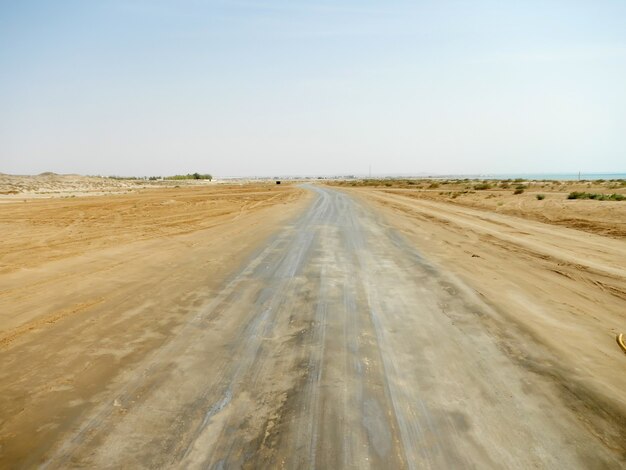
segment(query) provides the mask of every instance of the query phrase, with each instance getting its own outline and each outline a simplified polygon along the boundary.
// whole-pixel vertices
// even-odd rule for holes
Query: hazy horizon
[[[373,175],[429,174],[626,173],[626,2],[565,2],[386,2],[180,1],[104,1],[28,1],[0,4],[0,172],[12,174],[65,173],[148,176],[200,172],[223,176],[322,175],[367,175],[371,164]]]
[[[400,179],[404,178],[415,179],[426,178],[443,179],[473,178],[486,180],[493,179],[503,180],[519,178],[530,180],[574,180],[578,179],[587,180],[622,180],[626,179],[626,172],[591,172],[585,173],[581,172],[513,173],[492,173],[486,172],[484,173],[361,173],[328,174],[322,173],[308,174],[304,173],[282,174],[278,173],[265,175],[237,175],[211,174],[213,181],[221,179],[260,179],[291,178],[295,179],[338,178],[376,179],[383,178]],[[130,174],[89,174],[72,172],[62,173],[46,171],[38,173],[19,174],[0,172],[0,175],[5,175],[11,177],[30,177],[54,175],[61,176],[77,176],[111,178],[135,178],[139,179],[153,177],[166,178],[180,174],[156,174],[152,173]]]

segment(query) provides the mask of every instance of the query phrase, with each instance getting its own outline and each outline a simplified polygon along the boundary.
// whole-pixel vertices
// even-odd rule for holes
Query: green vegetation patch
[[[181,175],[168,176],[163,179],[170,180],[207,180],[211,181],[212,179],[212,175],[208,174],[204,174],[195,173],[191,174]]]
[[[567,199],[588,199],[604,201],[621,201],[626,200],[626,196],[617,193],[611,194],[590,193],[584,192],[575,192],[570,193],[567,197]]]

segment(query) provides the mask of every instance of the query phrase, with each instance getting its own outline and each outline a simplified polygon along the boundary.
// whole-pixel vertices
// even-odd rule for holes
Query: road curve
[[[370,208],[339,191],[311,185],[315,198],[303,213],[278,233],[234,274],[215,298],[196,312],[174,338],[133,371],[126,372],[121,385],[106,391],[107,397],[46,455],[43,467],[154,468],[543,468],[617,468],[625,463],[596,439],[574,412],[568,409],[555,386],[530,370],[506,345],[515,339],[515,332],[503,333],[496,325],[496,313],[456,279],[436,269]]]

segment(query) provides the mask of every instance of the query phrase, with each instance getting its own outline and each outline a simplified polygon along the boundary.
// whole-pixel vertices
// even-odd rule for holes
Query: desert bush
[[[440,184],[436,182],[435,182],[428,184],[428,189],[434,189],[439,188]]]
[[[516,195],[518,195],[524,193],[524,188],[519,188],[519,187],[515,189],[513,194]]]
[[[487,183],[481,183],[473,186],[474,189],[477,190],[486,190],[491,188],[491,184]]]
[[[575,191],[570,193],[567,197],[567,199],[587,199],[605,201],[621,201],[626,200],[626,196],[617,193],[611,194],[590,193],[584,192],[577,192]]]
[[[541,194],[537,194],[536,196],[537,200],[543,200],[545,199],[545,195]]]
[[[119,180],[135,180],[138,178],[136,177],[128,177],[112,175],[107,177],[110,179]]]
[[[164,179],[169,180],[188,180],[192,179],[201,180],[207,180],[211,181],[212,179],[212,175],[208,174],[200,174],[196,172],[197,173],[182,175],[177,175],[165,177]]]

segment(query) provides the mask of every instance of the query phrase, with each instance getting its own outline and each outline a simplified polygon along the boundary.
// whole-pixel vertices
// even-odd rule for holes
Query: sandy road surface
[[[516,329],[499,330],[499,315],[463,284],[430,264],[370,207],[341,192],[315,186],[312,202],[296,217],[289,220],[210,297],[203,297],[170,338],[110,383],[73,417],[72,426],[60,427],[46,453],[34,452],[20,464],[44,463],[44,467],[92,466],[98,467],[269,468],[617,468],[623,465],[623,449],[608,449],[565,402],[553,382],[527,369],[522,361],[512,355],[506,344],[516,340]],[[494,327],[485,329],[484,318],[493,318]]]
[[[509,330],[513,324],[523,331],[508,345],[530,368],[558,383],[569,405],[577,408],[592,430],[610,447],[622,448],[626,438],[626,374],[622,373],[626,358],[615,341],[616,335],[626,330],[626,241],[563,227],[496,213],[490,210],[468,208],[454,204],[416,199],[407,193],[372,190],[353,190],[350,194],[364,199],[383,215],[386,223],[398,230],[442,269],[453,272],[499,312],[503,321],[502,329]],[[626,220],[622,217],[609,220],[614,224],[623,224]],[[537,343],[549,349],[549,356]]]

